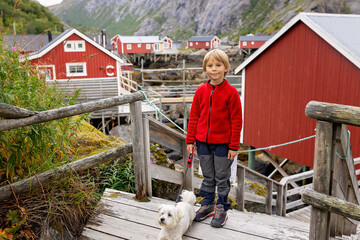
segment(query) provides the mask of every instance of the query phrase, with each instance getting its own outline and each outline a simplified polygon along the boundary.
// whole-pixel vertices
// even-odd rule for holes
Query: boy
[[[197,150],[204,178],[200,190],[200,196],[204,198],[201,203],[201,207],[197,212],[194,221],[201,221],[205,219],[209,216],[214,216],[211,222],[211,226],[216,227],[223,227],[227,219],[227,210],[231,207],[227,199],[230,188],[231,165],[234,158],[237,154],[240,142],[240,134],[242,126],[242,114],[240,98],[236,89],[228,83],[225,77],[230,67],[228,56],[222,50],[216,49],[206,53],[203,62],[203,69],[209,77],[208,81],[196,90],[191,108],[186,139],[187,147],[188,152],[192,152],[196,141]],[[215,207],[215,192],[217,186],[218,199]]]

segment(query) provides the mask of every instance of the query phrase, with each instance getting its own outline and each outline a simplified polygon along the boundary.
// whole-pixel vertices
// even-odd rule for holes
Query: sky
[[[39,3],[46,7],[54,5],[62,2],[64,0],[37,0]]]

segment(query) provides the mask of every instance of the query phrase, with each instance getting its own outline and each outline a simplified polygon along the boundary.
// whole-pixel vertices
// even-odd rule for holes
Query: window
[[[50,69],[43,69],[39,70],[39,72],[41,79],[46,80],[51,80],[51,73]]]
[[[81,40],[77,41],[66,41],[64,44],[64,51],[67,52],[84,52],[85,50],[85,41]]]
[[[78,76],[87,76],[87,74],[86,63],[66,63],[66,65],[67,77]]]
[[[157,43],[155,44],[154,45],[155,50],[160,50],[160,45]]]
[[[151,44],[146,44],[146,49],[151,49]]]
[[[251,44],[254,45],[254,41],[252,41]]]
[[[196,42],[196,45],[198,45],[198,42]]]
[[[208,47],[209,46],[209,42],[206,42],[206,46]]]
[[[190,46],[193,46],[193,42],[190,42]]]
[[[141,48],[141,44],[138,44],[138,48]]]
[[[127,50],[131,50],[132,48],[131,44],[127,44],[126,47],[127,45]]]
[[[243,46],[247,46],[247,42],[243,42]]]

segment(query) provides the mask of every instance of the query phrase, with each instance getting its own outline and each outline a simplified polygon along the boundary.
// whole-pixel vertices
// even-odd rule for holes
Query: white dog
[[[159,217],[158,222],[161,227],[161,230],[158,237],[159,240],[181,240],[183,235],[187,230],[191,224],[196,215],[194,205],[196,201],[196,197],[193,192],[184,190],[181,195],[182,201],[176,204],[176,206],[172,205],[163,205],[159,206]]]

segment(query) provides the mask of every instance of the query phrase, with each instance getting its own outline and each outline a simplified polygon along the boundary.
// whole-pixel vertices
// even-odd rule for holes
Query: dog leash
[[[186,172],[187,174],[188,169],[192,167],[193,155],[195,147],[193,145],[192,152],[193,153],[189,153],[187,161],[187,165],[184,175],[181,186],[180,185],[180,189],[175,203],[177,203],[181,194],[184,182],[186,177]]]

